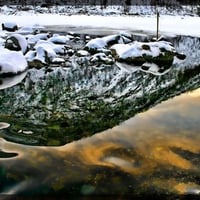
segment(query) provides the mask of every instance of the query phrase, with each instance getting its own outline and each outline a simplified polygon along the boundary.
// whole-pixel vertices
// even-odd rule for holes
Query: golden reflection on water
[[[200,177],[200,168],[198,164],[200,161],[200,128],[199,124],[200,114],[200,90],[198,89],[192,92],[187,93],[164,102],[146,112],[140,114],[111,129],[104,131],[93,136],[66,145],[61,147],[34,147],[16,144],[8,142],[2,139],[0,142],[0,148],[6,152],[17,152],[18,156],[13,158],[1,159],[1,166],[8,170],[11,177],[16,173],[18,178],[24,179],[26,173],[29,174],[31,180],[38,183],[47,184],[56,191],[63,189],[69,184],[77,182],[86,182],[95,185],[92,191],[101,191],[98,184],[103,181],[110,181],[113,187],[119,188],[119,194],[121,185],[127,182],[120,176],[127,174],[132,178],[132,183],[136,188],[136,190],[130,190],[134,193],[137,189],[143,192],[148,192],[153,186],[156,190],[180,194],[189,193],[198,194],[200,191],[199,181]],[[112,174],[105,175],[106,170],[110,171],[115,170],[122,173],[122,175]],[[95,169],[104,169],[96,173]],[[29,171],[33,172],[34,176],[32,178]],[[106,188],[108,193],[113,188]],[[29,187],[28,185],[22,189],[24,190]],[[134,185],[136,180],[137,186]]]

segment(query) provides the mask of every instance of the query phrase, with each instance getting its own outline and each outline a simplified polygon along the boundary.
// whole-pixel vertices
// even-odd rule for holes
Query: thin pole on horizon
[[[157,17],[157,21],[156,34],[156,40],[158,40],[159,36],[159,11],[156,12]]]

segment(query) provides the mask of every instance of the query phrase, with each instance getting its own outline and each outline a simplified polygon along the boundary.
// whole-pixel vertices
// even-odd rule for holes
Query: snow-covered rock
[[[26,39],[23,35],[19,34],[14,34],[10,36],[6,39],[5,45],[5,49],[6,48],[10,50],[17,51],[22,51],[23,54],[25,54],[28,48],[28,44]]]
[[[17,33],[25,35],[28,34],[34,34],[35,30],[31,27],[27,26],[29,27],[23,27],[18,30]]]
[[[26,70],[28,66],[27,62],[25,58],[22,53],[22,52],[11,51],[7,49],[0,49],[0,75],[13,74],[17,74]]]
[[[132,36],[130,34],[121,32],[122,33],[110,35],[102,37],[103,38],[98,38],[92,39],[85,45],[85,49],[92,53],[102,52],[105,49],[112,45],[116,44],[120,44],[120,43],[124,44],[125,43],[132,42]]]
[[[66,44],[68,40],[69,42],[70,38],[69,37],[57,34],[54,34],[53,36],[48,39],[48,41],[49,41],[55,44]]]
[[[44,50],[45,49],[39,48],[36,50],[32,50],[28,52],[27,53],[25,56],[25,57],[28,62],[29,67],[31,68],[35,67],[33,68],[39,68],[44,67],[47,63],[46,64],[47,58],[47,56]]]
[[[38,25],[40,24],[35,24],[31,26],[23,26],[19,29],[18,29],[17,33],[25,35],[30,34],[39,34],[44,28],[45,27]]]
[[[65,61],[63,58],[57,57],[53,59],[52,62],[54,64],[58,64],[66,62]]]
[[[139,42],[135,41],[135,42],[128,44],[118,44],[114,45],[110,48],[112,52],[112,54],[115,58],[117,61],[121,61],[129,63],[136,65],[141,65],[146,62],[152,63],[150,62],[152,62],[159,65],[171,65],[173,61],[174,55],[175,57],[176,52],[174,48],[170,42],[163,41],[155,42]]]
[[[40,34],[33,35],[29,35],[28,38],[28,43],[31,44],[36,44],[38,41],[43,40],[48,40],[46,39],[50,38],[50,33],[38,33]]]
[[[36,48],[41,47],[48,53],[48,55],[52,56],[49,54],[65,54],[66,52],[66,48],[68,48],[64,46],[66,45],[63,45],[55,44],[49,41],[41,40],[39,41],[38,41],[36,45],[35,44],[34,49],[38,49]]]
[[[96,38],[91,40],[85,45],[84,49],[92,53],[96,53],[101,51],[101,50],[106,48],[107,46],[106,40],[105,42],[102,38]]]
[[[33,67],[40,68],[46,65],[46,64],[55,63],[62,63],[66,60],[62,59],[64,58],[60,58],[59,59],[58,54],[64,54],[66,49],[64,45],[60,45],[52,43],[53,42],[43,40],[39,40],[32,50],[28,52],[27,53],[25,56],[28,62],[30,67]]]
[[[6,23],[2,23],[2,30],[11,31],[9,32],[14,32],[19,29],[18,28],[18,27],[16,23],[14,22],[4,22]]]
[[[76,56],[80,57],[84,56],[82,57],[86,56],[89,56],[90,54],[88,51],[84,50],[79,50],[76,52]]]
[[[112,56],[110,55],[107,56],[105,53],[96,53],[98,54],[94,54],[93,57],[92,55],[89,61],[92,63],[98,64],[100,63],[109,64],[109,65],[114,63],[114,60]]]

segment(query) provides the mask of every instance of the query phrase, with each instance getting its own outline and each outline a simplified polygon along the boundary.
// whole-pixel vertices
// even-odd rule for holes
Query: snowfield
[[[68,16],[56,14],[41,14],[25,13],[22,15],[10,15],[0,14],[0,23],[15,23],[19,26],[32,26],[36,24],[43,25],[43,26],[56,25],[84,27],[103,28],[121,29],[123,30],[144,32],[151,33],[156,33],[156,15],[146,16],[107,16],[89,15],[91,16],[85,15],[74,15]],[[161,15],[159,20],[160,28],[160,34],[167,35],[171,34],[184,35],[194,36],[199,37],[200,35],[200,29],[198,28],[200,24],[200,17],[194,16],[179,16]]]
[[[66,54],[66,52],[70,54],[70,50],[74,52],[74,49],[67,49],[71,47],[66,44],[71,41],[70,35],[62,35],[56,34],[52,35],[48,32],[44,33],[40,33],[40,30],[45,26],[56,26],[55,30],[59,25],[62,31],[68,32],[71,31],[70,28],[80,28],[88,34],[88,30],[92,28],[97,33],[102,30],[114,30],[119,33],[114,35],[110,35],[100,38],[96,38],[89,41],[86,45],[84,50],[88,50],[92,54],[89,61],[93,63],[102,62],[106,62],[106,64],[110,64],[114,62],[111,55],[107,56],[110,50],[106,49],[109,43],[117,44],[115,49],[118,54],[117,56],[124,61],[132,57],[142,56],[144,54],[154,57],[159,56],[160,52],[159,46],[152,45],[149,43],[151,47],[150,49],[142,49],[141,44],[130,46],[124,44],[132,42],[131,33],[156,35],[157,20],[154,9],[150,14],[141,15],[107,14],[82,14],[48,13],[47,11],[41,14],[36,12],[15,10],[15,12],[11,14],[7,7],[3,7],[4,11],[0,10],[0,23],[2,26],[0,29],[0,47],[4,49],[4,41],[5,43],[5,48],[16,51],[21,51],[24,55],[20,54],[24,59],[19,58],[7,59],[12,56],[19,56],[18,52],[14,55],[12,55],[3,49],[0,53],[6,58],[0,60],[1,68],[0,73],[16,73],[24,71],[27,67],[25,59],[30,63],[31,62],[35,66],[34,60],[42,64],[46,64],[50,61],[53,63],[64,63],[65,61],[60,55]],[[199,30],[200,18],[196,15],[167,15],[161,13],[159,20],[159,35],[169,36],[182,35],[200,37],[200,28]],[[170,46],[163,43],[159,43],[170,49],[166,49],[166,51],[174,52],[173,51]],[[149,63],[146,64],[144,69],[149,68]],[[8,30],[17,27],[18,30]],[[101,54],[93,55],[95,53],[99,53]],[[152,69],[156,69],[154,65]],[[18,59],[20,62],[16,63]],[[7,27],[7,33],[5,27]],[[12,33],[9,31],[15,31]]]

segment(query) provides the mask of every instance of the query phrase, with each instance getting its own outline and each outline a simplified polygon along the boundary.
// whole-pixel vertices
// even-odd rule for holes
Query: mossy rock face
[[[148,56],[144,56],[145,61],[147,62],[151,62],[157,64],[159,66],[168,66],[168,67],[172,65],[173,61],[175,55],[174,52],[166,51],[165,53],[161,53],[159,56],[155,57]]]
[[[118,61],[120,62],[124,62],[130,64],[137,65],[135,66],[140,66],[146,62],[146,60],[144,56],[142,57],[143,56],[140,56],[136,57],[129,57],[125,59],[119,58]]]
[[[29,68],[33,68],[40,69],[45,66],[46,66],[46,64],[41,62],[40,60],[34,59],[33,61],[29,61],[28,64]]]
[[[150,50],[150,46],[146,44],[143,44],[142,47],[142,49],[146,50]]]

